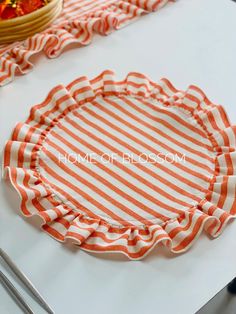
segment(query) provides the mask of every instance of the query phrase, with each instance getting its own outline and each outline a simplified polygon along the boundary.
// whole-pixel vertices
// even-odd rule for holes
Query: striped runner
[[[82,76],[66,87],[59,85],[51,91],[44,102],[32,108],[28,120],[24,123],[19,123],[14,130],[11,140],[7,142],[4,158],[5,173],[21,197],[21,212],[28,217],[36,215],[42,218],[42,228],[59,241],[71,240],[87,251],[96,252],[114,252],[123,253],[131,259],[141,259],[158,244],[162,243],[174,253],[186,251],[200,234],[204,230],[213,237],[218,236],[231,218],[236,216],[236,127],[231,126],[223,108],[210,102],[204,93],[198,87],[190,86],[185,92],[177,90],[166,78],[156,84],[140,73],[131,73],[122,81],[116,82],[113,72],[107,70],[92,80]]]
[[[0,87],[14,80],[16,74],[24,75],[34,68],[31,59],[32,55],[39,54],[42,50],[48,58],[53,58],[57,57],[70,45],[75,44],[79,47],[90,44],[95,33],[103,35],[107,35],[115,30],[119,29],[145,14],[158,10],[172,0],[91,0],[65,0],[63,12],[50,27],[45,31],[35,35],[27,40],[7,45],[0,45]]]

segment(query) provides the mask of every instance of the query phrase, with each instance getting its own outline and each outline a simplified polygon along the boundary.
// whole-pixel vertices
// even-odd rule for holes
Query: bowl
[[[63,6],[63,0],[52,0],[45,6],[31,13],[18,17],[6,20],[0,19],[0,44],[5,44],[23,40],[34,35],[35,34],[44,30],[58,17],[62,10]]]

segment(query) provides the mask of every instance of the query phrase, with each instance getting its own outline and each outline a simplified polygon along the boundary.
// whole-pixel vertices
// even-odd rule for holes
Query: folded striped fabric
[[[25,74],[34,68],[30,60],[30,57],[43,51],[47,57],[52,58],[58,57],[66,47],[72,44],[77,44],[78,47],[90,44],[95,33],[106,35],[117,29],[122,27],[141,16],[145,14],[159,9],[172,0],[91,0],[65,0],[63,12],[50,28],[45,31],[34,36],[22,42],[18,42],[8,45],[0,45],[0,87],[10,82],[14,79],[15,74]]]
[[[59,85],[52,90],[43,103],[33,107],[26,122],[18,124],[6,146],[4,160],[5,174],[21,197],[21,211],[26,217],[41,216],[43,230],[59,241],[71,240],[85,250],[93,252],[111,252],[122,253],[131,259],[141,259],[156,246],[162,244],[175,253],[186,251],[195,241],[204,229],[211,237],[217,237],[222,232],[228,221],[236,217],[236,126],[231,126],[223,107],[212,103],[198,87],[191,86],[185,91],[178,90],[165,78],[156,84],[140,73],[131,73],[122,81],[115,81],[113,72],[107,70],[92,80],[82,76],[67,86]]]

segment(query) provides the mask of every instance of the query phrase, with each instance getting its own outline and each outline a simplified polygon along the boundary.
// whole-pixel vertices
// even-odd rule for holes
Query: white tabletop
[[[124,257],[110,257],[103,255],[94,255],[78,250],[70,249],[55,241],[35,227],[35,222],[26,221],[18,214],[19,202],[17,195],[8,184],[2,181],[0,192],[0,244],[32,280],[58,314],[70,313],[103,314],[140,314],[144,313],[193,314],[201,307],[236,275],[235,263],[236,259],[236,222],[231,223],[218,239],[212,240],[204,234],[188,252],[178,256],[156,249],[145,259],[137,262],[129,261]],[[201,87],[213,101],[224,105],[233,123],[236,123],[236,61],[236,3],[230,0],[179,0],[174,4],[169,4],[159,12],[146,16],[125,28],[107,37],[95,36],[93,43],[85,48],[69,50],[56,60],[48,60],[42,56],[34,58],[37,64],[33,72],[23,77],[19,77],[11,84],[0,89],[0,126],[1,148],[9,137],[13,128],[17,122],[25,120],[31,106],[42,101],[50,89],[60,83],[68,83],[82,74],[92,78],[105,69],[113,69],[117,74],[117,78],[121,79],[130,71],[142,72],[155,81],[162,77],[167,77],[181,90],[193,83]],[[0,285],[0,313],[14,314],[20,313],[16,305]],[[26,294],[20,285],[16,284],[38,314],[43,313],[39,306]],[[0,268],[7,274],[7,268],[0,264]]]

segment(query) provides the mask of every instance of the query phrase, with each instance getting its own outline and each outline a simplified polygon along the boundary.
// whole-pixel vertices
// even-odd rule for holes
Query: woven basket
[[[58,16],[61,12],[63,5],[63,0],[53,0],[45,6],[29,14],[19,17],[7,20],[0,20],[0,44],[11,43],[11,42],[20,41],[32,36],[36,33],[40,32],[47,28]]]

